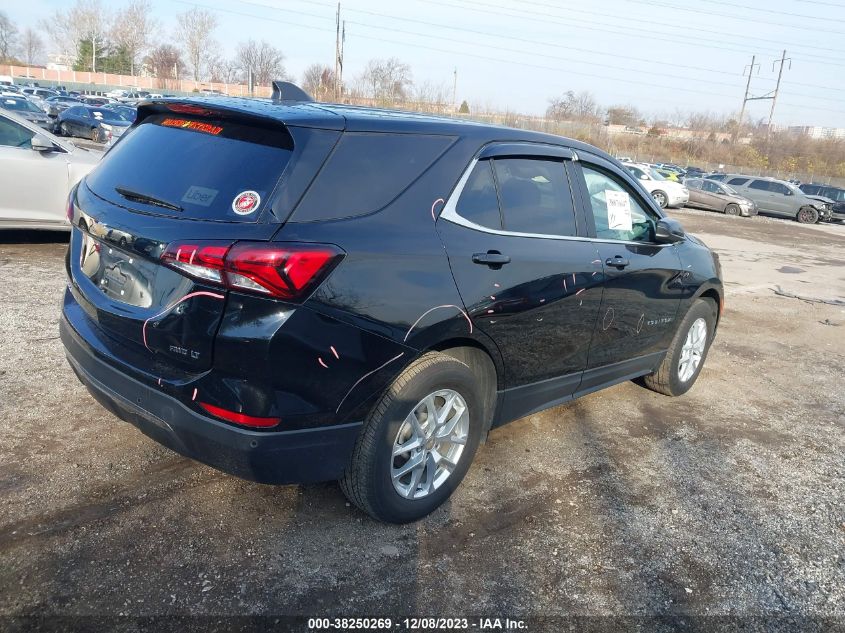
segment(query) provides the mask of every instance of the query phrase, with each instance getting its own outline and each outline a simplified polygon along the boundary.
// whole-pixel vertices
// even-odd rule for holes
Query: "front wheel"
[[[740,215],[740,209],[738,205],[734,204],[728,204],[725,209],[725,214],[728,215],[736,216]]]
[[[819,217],[817,210],[812,207],[802,207],[797,214],[796,219],[799,223],[814,224],[818,221]]]
[[[660,207],[661,208],[666,208],[668,201],[668,197],[666,193],[660,190],[657,190],[652,193],[653,197]]]
[[[481,437],[483,425],[481,400],[475,375],[466,364],[444,354],[432,352],[424,355],[412,364],[393,382],[367,417],[340,485],[349,500],[374,518],[391,523],[405,523],[421,519],[445,502],[460,483],[470,466]]]
[[[657,371],[644,377],[643,382],[649,388],[665,395],[678,396],[688,391],[695,382],[704,364],[715,331],[716,315],[716,307],[714,302],[706,299],[697,299],[690,308],[677,331],[668,351]]]
[[[69,129],[66,123],[62,122],[59,127],[59,131],[62,136],[66,136],[67,137],[71,136]]]

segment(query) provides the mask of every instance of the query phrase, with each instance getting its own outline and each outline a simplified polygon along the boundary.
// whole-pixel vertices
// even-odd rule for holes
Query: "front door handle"
[[[612,258],[608,258],[605,263],[609,267],[614,267],[620,270],[624,269],[626,267],[630,264],[629,260],[618,255]]]
[[[483,253],[476,253],[472,255],[472,259],[473,263],[486,265],[493,269],[498,269],[511,261],[510,257],[499,252],[500,251],[490,251]]]

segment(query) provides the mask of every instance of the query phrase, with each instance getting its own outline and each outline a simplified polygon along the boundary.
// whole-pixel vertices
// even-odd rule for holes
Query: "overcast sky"
[[[397,57],[412,66],[415,83],[430,82],[450,87],[457,67],[457,101],[535,114],[544,112],[550,98],[570,90],[592,92],[601,105],[632,104],[650,114],[672,114],[677,109],[727,113],[739,111],[745,86],[743,74],[755,53],[759,64],[752,78],[752,95],[765,95],[774,88],[778,70],[772,66],[786,48],[793,65],[787,64],[775,115],[775,124],[845,126],[845,0],[713,0],[692,3],[685,0],[521,0],[343,0],[342,14],[347,23],[345,79],[354,78],[371,58]],[[298,80],[305,66],[317,62],[333,65],[335,1],[325,0],[202,0],[198,2],[152,0],[156,16],[162,23],[161,41],[172,35],[175,14],[195,5],[213,10],[220,18],[216,36],[223,51],[231,54],[240,40],[266,39],[285,52],[287,71]],[[21,29],[70,4],[69,0],[26,0],[4,8]],[[771,101],[750,102],[748,112],[754,118],[767,117]],[[117,8],[122,2],[104,2],[105,6]]]

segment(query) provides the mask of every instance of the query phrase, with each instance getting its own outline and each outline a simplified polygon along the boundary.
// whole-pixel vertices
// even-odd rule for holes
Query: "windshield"
[[[655,169],[650,167],[645,168],[647,172],[651,177],[653,179],[659,181],[664,181],[668,179],[666,178]]]
[[[730,194],[734,195],[738,195],[738,192],[727,184],[721,184],[723,185],[719,185],[724,192]]]
[[[804,195],[804,192],[800,190],[797,186],[792,183],[791,183],[784,181],[783,183],[793,194],[800,195]]]
[[[177,212],[179,217],[228,221],[255,222],[264,209],[292,154],[293,143],[286,129],[236,123],[211,119],[198,119],[177,115],[154,115],[148,117],[110,150],[108,157],[85,179],[90,189],[100,197],[122,206],[129,206],[148,213],[171,213],[160,206],[148,208],[140,197],[151,197],[185,210]],[[139,193],[131,201],[119,191]]]
[[[31,112],[36,112],[40,113],[43,111],[31,102],[25,99],[5,98],[0,103],[4,109],[16,111]]]
[[[97,121],[105,121],[106,123],[127,124],[132,122],[124,118],[119,112],[104,108],[88,108],[91,114]]]

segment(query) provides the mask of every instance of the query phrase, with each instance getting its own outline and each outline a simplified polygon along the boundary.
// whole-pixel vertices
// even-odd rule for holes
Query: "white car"
[[[106,92],[104,96],[114,99],[120,100],[120,99],[124,98],[129,94],[129,90],[119,89],[115,89],[108,92]]]
[[[68,195],[72,187],[98,164],[103,153],[83,149],[57,137],[10,111],[0,110],[0,190],[3,194],[0,198],[0,229],[22,229],[69,230],[66,209]]]
[[[689,201],[689,189],[681,183],[668,180],[648,165],[639,163],[622,163],[634,177],[639,179],[643,185],[652,195],[661,208],[683,206]]]

